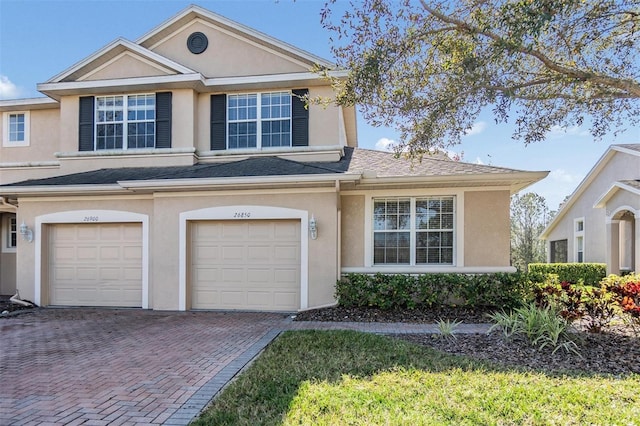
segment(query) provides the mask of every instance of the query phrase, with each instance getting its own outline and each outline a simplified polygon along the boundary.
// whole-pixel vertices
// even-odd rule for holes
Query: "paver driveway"
[[[186,424],[206,404],[213,394],[245,364],[278,334],[285,320],[285,314],[261,313],[186,312],[166,312],[135,310],[81,309],[46,309],[0,320],[0,424],[81,424],[85,425],[120,424]]]

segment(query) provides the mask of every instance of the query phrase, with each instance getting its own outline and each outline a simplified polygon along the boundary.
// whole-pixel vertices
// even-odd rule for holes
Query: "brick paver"
[[[209,401],[224,384],[220,380],[234,375],[277,335],[283,324],[284,315],[269,313],[167,312],[134,310],[83,309],[47,309],[0,320],[0,424],[187,424]]]
[[[107,309],[40,309],[35,311],[0,320],[0,425],[146,425],[153,424],[186,425],[200,413],[217,393],[246,365],[283,330],[321,329],[326,330],[344,329],[386,334],[401,333],[437,333],[437,326],[432,324],[334,322],[294,322],[286,314],[234,312],[171,312]],[[484,333],[489,329],[487,324],[460,324],[456,333]]]

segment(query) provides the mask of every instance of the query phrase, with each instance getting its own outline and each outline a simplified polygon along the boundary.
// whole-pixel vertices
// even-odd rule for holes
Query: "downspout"
[[[341,280],[341,254],[342,246],[341,223],[341,202],[340,185],[340,181],[336,179],[335,184],[336,193],[337,221],[337,264],[337,273],[336,280]]]

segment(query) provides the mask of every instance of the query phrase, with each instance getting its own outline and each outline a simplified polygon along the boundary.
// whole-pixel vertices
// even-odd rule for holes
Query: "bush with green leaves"
[[[530,263],[528,267],[529,272],[541,274],[553,274],[557,275],[560,282],[564,281],[575,284],[580,283],[585,285],[598,286],[601,280],[606,277],[606,264],[602,263]]]
[[[504,311],[495,313],[490,315],[491,320],[494,324],[489,331],[500,328],[506,337],[522,336],[532,345],[541,349],[548,347],[552,348],[554,353],[561,348],[568,352],[578,353],[578,347],[568,331],[569,322],[561,316],[558,310],[552,306],[540,307],[533,303],[516,309],[508,313]]]
[[[401,274],[348,274],[338,281],[336,287],[336,295],[339,305],[346,307],[373,307],[387,310],[400,309],[426,308],[439,305],[457,304],[474,307],[510,308],[519,306],[531,300],[534,282],[529,274],[519,273],[469,274],[436,273],[415,275]]]

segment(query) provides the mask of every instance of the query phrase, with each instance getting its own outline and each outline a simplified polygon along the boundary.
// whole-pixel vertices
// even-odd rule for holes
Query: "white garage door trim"
[[[142,309],[149,309],[149,219],[148,215],[124,211],[102,210],[77,210],[75,211],[67,211],[38,216],[35,218],[35,234],[34,238],[35,246],[35,293],[34,302],[39,305],[41,304],[42,292],[42,237],[42,225],[51,224],[74,224],[87,223],[91,224],[106,223],[121,223],[126,222],[137,223],[141,223],[142,227]]]
[[[272,219],[300,219],[300,242],[301,252],[300,261],[300,309],[306,309],[308,305],[308,227],[309,215],[308,211],[286,208],[266,206],[255,206],[238,205],[234,206],[227,206],[207,208],[180,213],[179,246],[179,310],[186,311],[187,277],[187,222],[193,220],[249,220]]]

